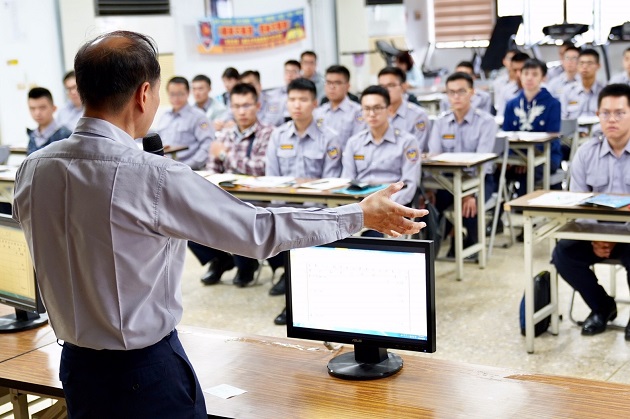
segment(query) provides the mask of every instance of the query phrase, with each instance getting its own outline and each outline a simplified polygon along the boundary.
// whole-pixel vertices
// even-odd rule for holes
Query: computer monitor
[[[287,283],[287,333],[289,337],[354,344],[354,352],[345,353],[334,358],[328,364],[328,372],[335,377],[359,380],[387,377],[402,369],[402,360],[399,355],[387,352],[387,348],[423,352],[436,352],[436,340],[433,241],[401,240],[359,237],[351,237],[330,244],[314,247],[290,250],[286,259],[285,276]]]
[[[15,308],[15,313],[0,318],[0,333],[14,332],[31,329],[46,324],[48,320],[40,296],[30,253],[24,234],[19,224],[8,215],[0,214],[0,303]]]

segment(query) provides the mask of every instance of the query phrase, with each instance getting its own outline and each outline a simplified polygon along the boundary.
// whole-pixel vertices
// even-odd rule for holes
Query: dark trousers
[[[591,310],[600,313],[607,313],[615,303],[613,298],[609,296],[600,284],[594,272],[590,269],[591,265],[604,260],[593,253],[591,241],[560,240],[552,253],[552,261],[558,272],[582,297]],[[628,281],[630,286],[630,244],[617,243],[611,253],[611,259],[620,259],[628,274]]]
[[[467,239],[464,244],[465,247],[469,246],[478,242],[478,236],[477,215],[467,218],[463,218],[462,222],[468,233]],[[441,214],[454,203],[454,196],[449,192],[445,190],[436,190],[436,208],[439,212]],[[484,186],[485,188],[484,193],[485,203],[490,197],[494,190],[494,179],[492,175],[486,175],[484,181]],[[446,220],[446,226],[445,237],[449,233],[452,228],[452,224]]]
[[[126,351],[98,350],[82,348],[66,343],[63,347],[59,375],[63,386],[70,419],[127,418],[206,418],[207,414],[203,393],[194,371],[177,336],[178,332],[174,331],[158,343],[143,349]]]
[[[216,258],[220,260],[225,264],[229,264],[232,260],[237,268],[244,271],[252,271],[257,269],[258,265],[258,260],[238,255],[233,255],[229,253],[190,241],[189,240],[188,245],[189,248],[197,258],[202,265],[204,265]],[[267,260],[270,266],[273,271],[284,264],[284,257],[283,253],[281,253],[268,259]]]

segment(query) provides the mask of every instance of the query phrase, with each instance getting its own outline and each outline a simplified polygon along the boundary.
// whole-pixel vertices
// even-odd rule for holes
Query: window
[[[436,47],[487,46],[494,26],[494,20],[495,12],[494,7],[495,1],[491,0],[434,0],[435,30]]]

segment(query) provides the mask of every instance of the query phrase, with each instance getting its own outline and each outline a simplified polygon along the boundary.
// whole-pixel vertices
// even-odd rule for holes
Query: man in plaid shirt
[[[230,106],[236,125],[222,130],[216,133],[215,140],[211,145],[206,170],[216,173],[231,173],[258,176],[265,176],[266,149],[272,132],[275,127],[261,124],[256,117],[260,107],[256,90],[251,84],[241,83],[234,86],[230,94]],[[258,260],[231,254],[204,246],[193,242],[189,242],[189,247],[203,266],[209,262],[209,270],[202,276],[201,281],[208,286],[219,282],[223,273],[236,265],[238,270],[233,280],[234,284],[240,287],[244,287],[252,281],[258,265]]]

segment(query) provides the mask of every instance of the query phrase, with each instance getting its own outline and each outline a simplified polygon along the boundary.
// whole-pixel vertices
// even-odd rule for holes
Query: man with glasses
[[[172,109],[166,112],[160,120],[156,130],[165,145],[171,145],[188,146],[188,149],[178,152],[178,160],[196,170],[204,168],[208,157],[208,150],[213,139],[214,131],[208,119],[203,112],[189,105],[188,100],[190,92],[188,81],[184,77],[175,76],[167,82],[167,92]]]
[[[581,80],[573,84],[565,90],[561,98],[562,112],[562,119],[576,119],[580,116],[595,116],[597,112],[597,106],[598,96],[605,85],[596,79],[597,73],[600,67],[599,57],[599,53],[593,49],[586,49],[580,52],[578,59],[578,70]]]
[[[58,124],[67,128],[72,132],[76,126],[79,120],[83,116],[84,108],[80,96],[77,89],[76,77],[74,71],[70,71],[64,76],[63,83],[67,94],[68,100],[65,104],[59,111],[56,117]]]
[[[610,78],[609,84],[621,83],[630,84],[630,47],[624,51],[623,58],[623,65],[624,71]]]
[[[388,109],[388,113],[391,120],[391,125],[398,130],[412,134],[416,139],[421,152],[425,150],[429,135],[430,128],[428,115],[425,110],[421,107],[408,101],[404,93],[404,89],[403,85],[406,80],[406,75],[400,68],[394,67],[386,67],[379,72],[378,77],[378,84],[389,92],[390,103]]]
[[[365,128],[365,124],[361,112],[361,106],[351,100],[348,96],[350,74],[347,68],[341,65],[333,65],[326,70],[325,81],[325,91],[328,101],[316,109],[314,113],[315,119],[322,119],[325,125],[337,131],[339,135],[340,145],[343,150],[349,138]]]
[[[547,76],[547,81],[553,80],[562,75],[566,70],[564,66],[564,58],[565,54],[570,48],[574,48],[574,44],[570,41],[564,41],[558,48],[558,52],[559,58],[561,65],[553,67],[548,69]]]
[[[493,151],[495,139],[498,127],[492,115],[474,107],[472,102],[474,97],[473,79],[469,74],[462,72],[456,72],[448,77],[446,83],[446,92],[449,102],[450,110],[444,113],[434,122],[428,144],[428,150],[430,154],[438,154],[446,152],[466,152],[489,153]],[[477,197],[470,195],[463,198],[462,203],[463,224],[466,228],[468,233],[464,241],[464,247],[468,247],[476,243],[478,235],[477,218]],[[446,190],[438,190],[436,194],[427,192],[429,199],[435,198],[434,204],[441,213],[453,204],[453,195]],[[485,201],[489,198],[494,190],[492,172],[492,164],[485,166],[486,175],[485,180]],[[454,258],[454,242],[452,238],[448,256]],[[453,227],[447,222],[447,231]]]
[[[234,86],[230,93],[230,108],[236,123],[234,127],[224,129],[216,133],[216,139],[211,143],[206,170],[212,173],[232,173],[256,176],[263,176],[265,172],[265,163],[267,146],[274,127],[267,125],[262,125],[257,118],[257,113],[260,107],[256,90],[251,84],[241,83]],[[201,277],[201,282],[206,285],[213,285],[219,283],[224,272],[228,271],[236,265],[238,270],[233,280],[234,284],[242,287],[250,283],[258,266],[258,260],[235,255],[195,243],[190,241],[188,246],[202,265],[209,263],[208,271]]]
[[[483,90],[473,89],[473,94],[470,103],[473,109],[479,109],[490,114],[492,106],[492,100],[490,94]],[[473,63],[469,61],[462,61],[455,67],[455,73],[465,73],[471,76],[473,83],[476,78],[474,71]],[[451,101],[447,95],[442,98],[440,102],[440,108],[441,112],[445,112],[449,110]]]
[[[562,60],[562,64],[561,66],[563,70],[560,74],[555,77],[551,78],[547,76],[548,83],[547,84],[547,88],[552,95],[557,99],[560,100],[565,90],[570,87],[573,83],[580,82],[580,76],[578,72],[578,59],[580,51],[577,47],[569,46],[565,50]]]
[[[602,137],[592,138],[578,149],[571,166],[571,175],[570,190],[574,192],[590,192],[599,193],[630,194],[630,116],[630,87],[626,84],[612,84],[603,88],[598,97],[598,115],[603,133]],[[605,331],[608,323],[616,318],[617,310],[615,301],[598,282],[598,278],[590,266],[607,258],[619,259],[625,268],[630,285],[630,244],[599,241],[560,240],[552,253],[552,261],[560,274],[582,297],[591,310],[582,327],[582,335],[595,335]],[[630,342],[630,321],[625,330],[625,340]]]

